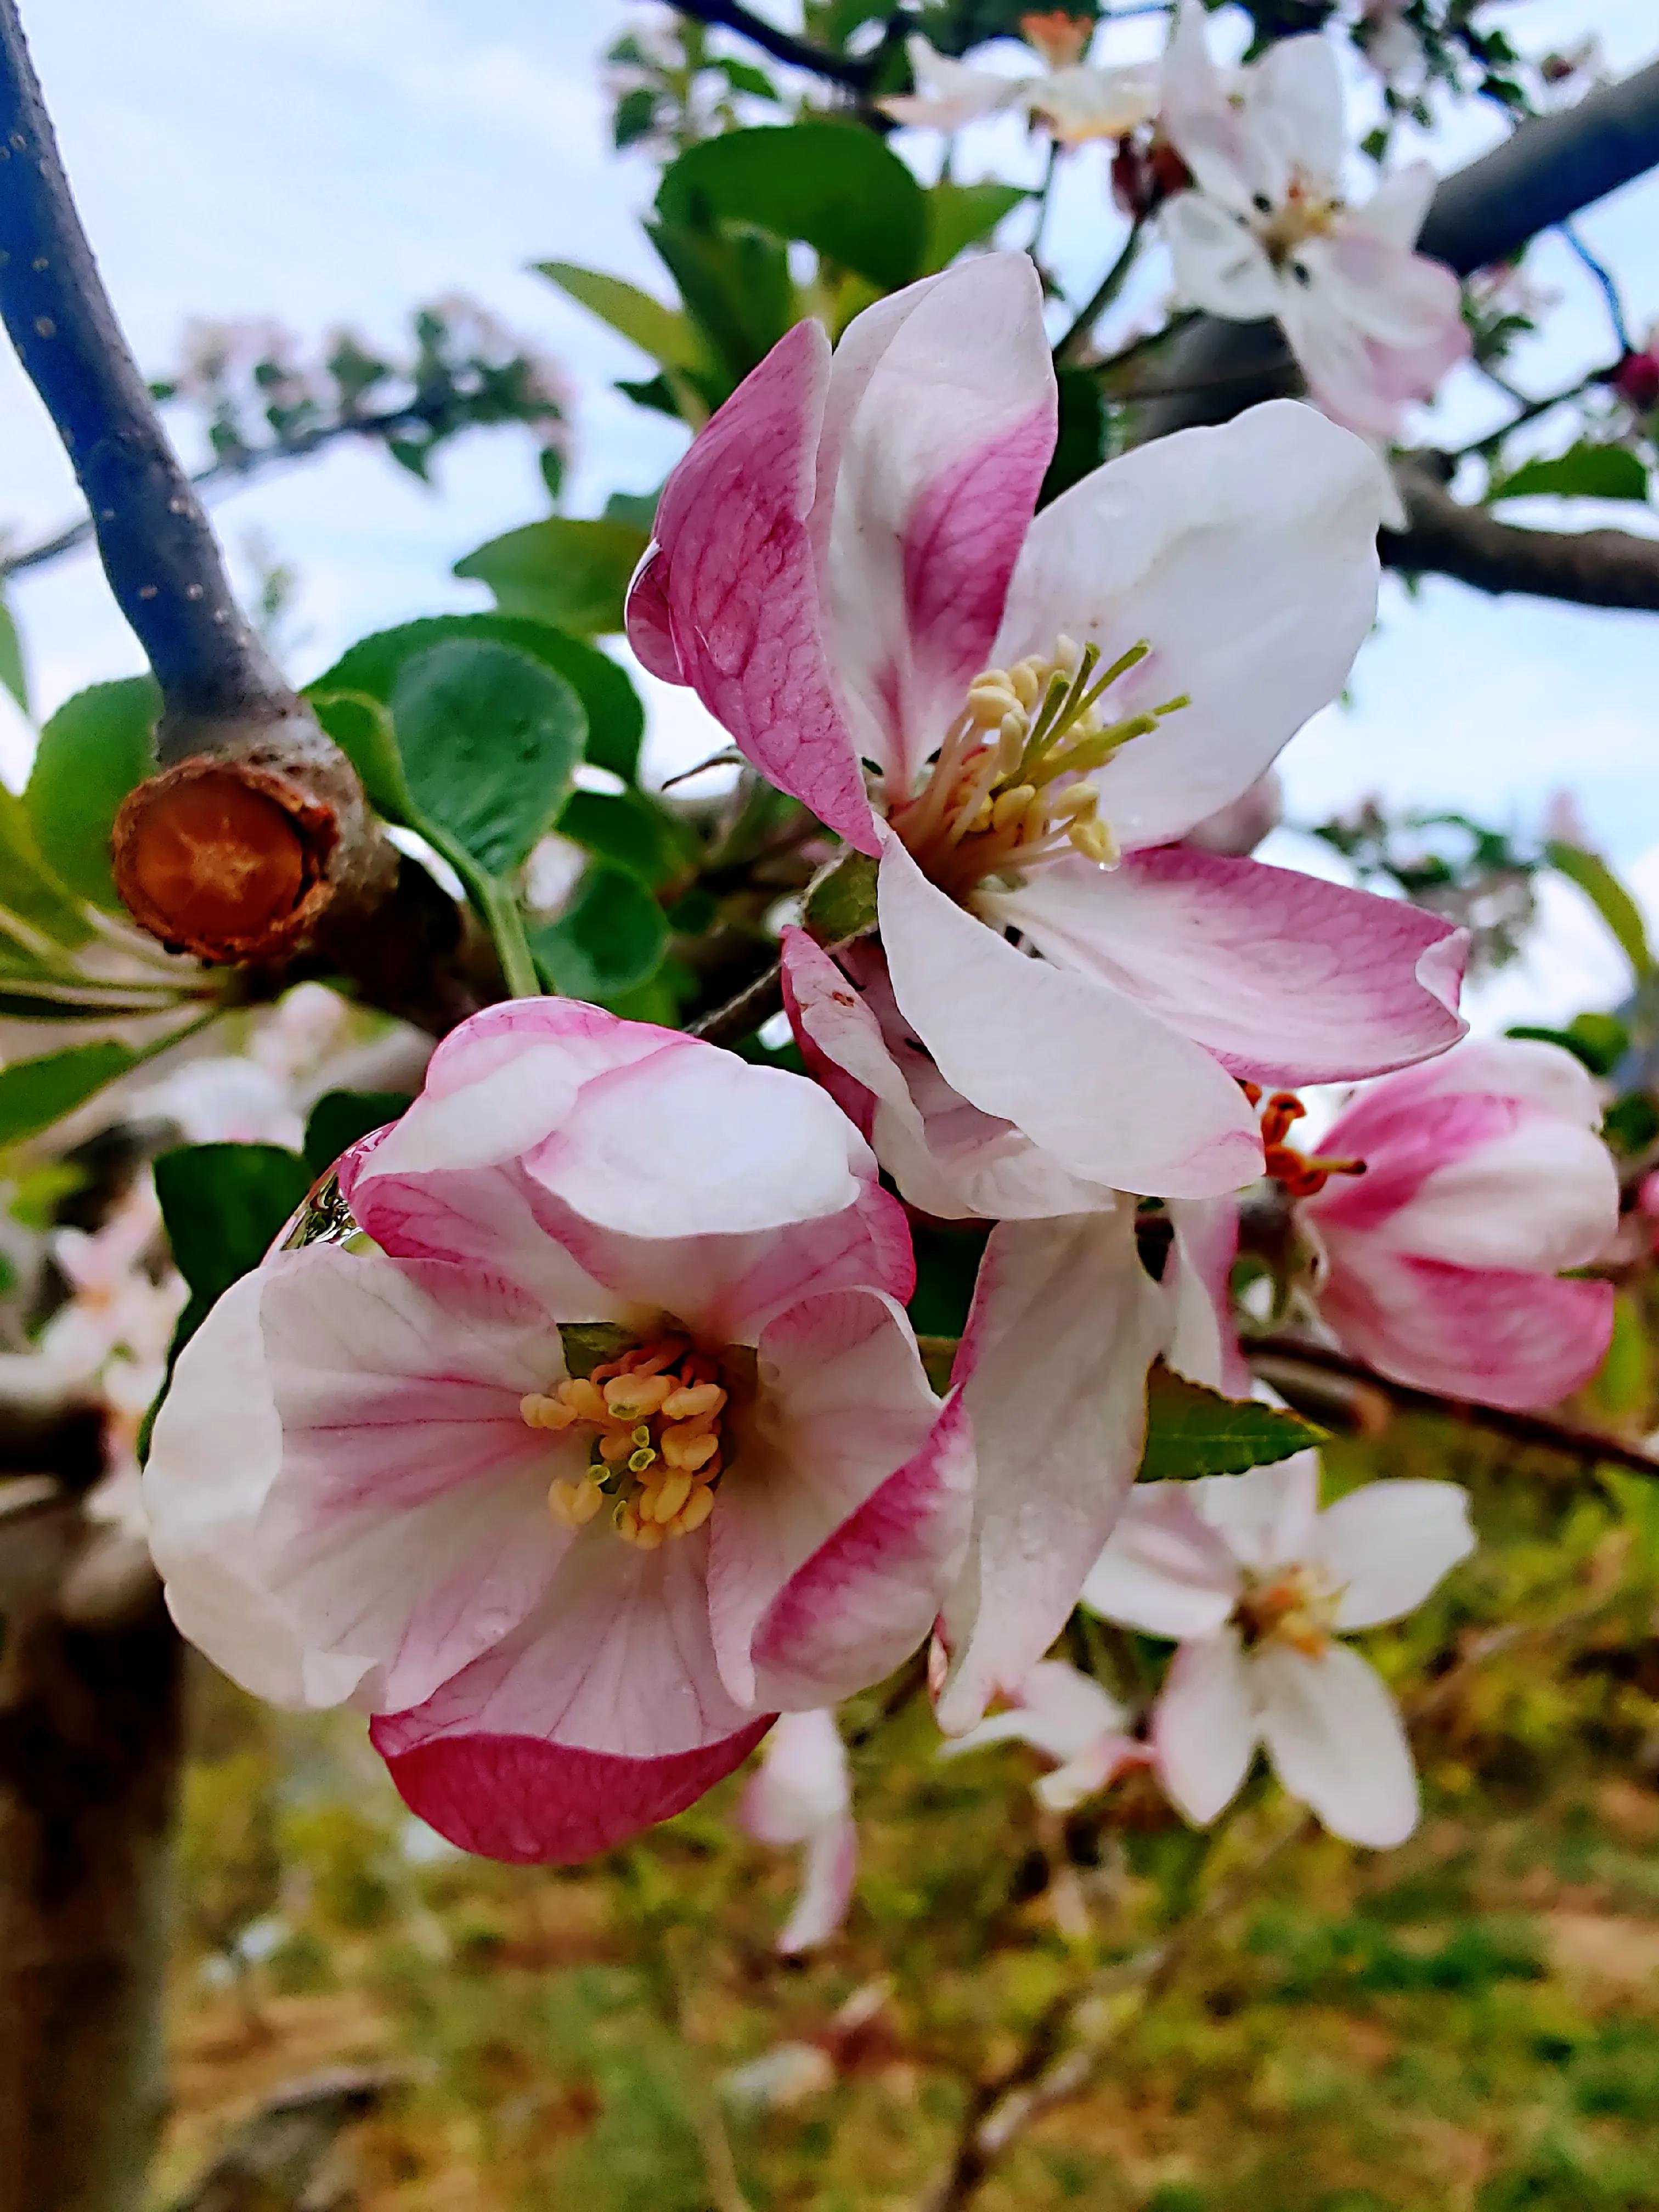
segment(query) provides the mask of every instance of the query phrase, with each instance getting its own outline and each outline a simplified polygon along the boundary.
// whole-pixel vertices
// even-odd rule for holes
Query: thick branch
[[[1407,465],[1395,471],[1411,525],[1404,533],[1383,532],[1380,540],[1383,560],[1396,569],[1443,574],[1486,593],[1520,592],[1595,606],[1659,611],[1659,540],[1607,528],[1579,532],[1523,528],[1499,521],[1484,507],[1461,504],[1425,469]]]
[[[877,65],[876,56],[850,57],[836,54],[795,37],[764,21],[738,0],[674,0],[679,13],[708,27],[729,29],[740,34],[774,58],[854,92],[866,92],[874,82]]]

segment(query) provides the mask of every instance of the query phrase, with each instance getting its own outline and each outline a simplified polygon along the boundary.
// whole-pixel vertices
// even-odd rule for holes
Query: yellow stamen
[[[691,1494],[694,1486],[690,1474],[680,1472],[669,1475],[656,1490],[650,1504],[651,1516],[659,1525],[672,1522]]]
[[[664,1460],[669,1467],[694,1472],[704,1467],[718,1449],[718,1437],[706,1430],[687,1425],[680,1429],[665,1429],[660,1438],[660,1448]]]
[[[556,1398],[541,1394],[532,1393],[521,1397],[520,1403],[520,1418],[532,1428],[557,1431],[570,1426],[577,1418],[574,1410]]]
[[[710,1382],[678,1389],[664,1401],[660,1410],[670,1420],[683,1421],[718,1413],[726,1403],[726,1393],[720,1385]]]
[[[693,1489],[681,1510],[673,1533],[681,1535],[689,1534],[708,1520],[714,1508],[714,1492],[711,1487],[702,1486]]]
[[[628,1374],[613,1376],[604,1384],[604,1401],[612,1417],[633,1423],[659,1411],[675,1389],[677,1381],[661,1374],[647,1376]]]

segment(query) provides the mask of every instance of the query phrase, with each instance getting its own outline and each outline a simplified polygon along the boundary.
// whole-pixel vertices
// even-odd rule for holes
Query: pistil
[[[1305,1199],[1318,1193],[1332,1176],[1357,1176],[1366,1173],[1366,1163],[1361,1158],[1303,1154],[1285,1140],[1295,1121],[1305,1116],[1307,1109],[1294,1092],[1276,1091],[1261,1106],[1260,1122],[1267,1177],[1280,1183],[1291,1199]],[[1263,1097],[1260,1086],[1246,1081],[1240,1085],[1251,1106],[1261,1104]]]
[[[1276,1640],[1312,1659],[1323,1656],[1332,1639],[1340,1595],[1312,1565],[1299,1563],[1248,1578],[1234,1613],[1248,1648]]]

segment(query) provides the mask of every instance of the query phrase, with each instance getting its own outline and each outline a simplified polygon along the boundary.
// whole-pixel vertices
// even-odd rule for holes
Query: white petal
[[[1306,1558],[1316,1515],[1320,1472],[1317,1453],[1304,1450],[1276,1463],[1257,1467],[1240,1474],[1208,1477],[1190,1485],[1196,1509],[1243,1567],[1260,1571],[1297,1563]]]
[[[1098,1683],[1065,1661],[1048,1660],[1036,1664],[1018,1686],[1012,1708],[983,1719],[967,1732],[940,1745],[939,1756],[949,1757],[999,1741],[1018,1741],[1035,1747],[1059,1763],[1073,1759],[1100,1738],[1124,1729],[1128,1717],[1124,1708]]]
[[[1171,257],[1176,292],[1183,303],[1229,320],[1255,321],[1274,314],[1279,288],[1269,258],[1243,217],[1219,201],[1189,190],[1174,196],[1160,212],[1159,223]]]
[[[1448,1572],[1475,1549],[1476,1539],[1470,1524],[1468,1493],[1458,1485],[1433,1480],[1404,1479],[1371,1482],[1340,1498],[1317,1518],[1308,1557],[1322,1566],[1342,1593],[1335,1625],[1345,1631],[1365,1628],[1401,1617],[1422,1602]]]
[[[1347,222],[1368,229],[1389,243],[1407,250],[1414,247],[1438,182],[1431,163],[1418,161],[1384,179],[1369,202],[1347,210]]]
[[[1183,1643],[1175,1653],[1152,1714],[1152,1737],[1158,1779],[1177,1809],[1195,1826],[1207,1826],[1231,1800],[1243,1782],[1259,1735],[1248,1671],[1235,1631],[1228,1627],[1214,1637]]]
[[[1381,1850],[1403,1842],[1417,1825],[1419,1804],[1415,1772],[1399,1713],[1384,1684],[1366,1662],[1342,1644],[1333,1644],[1317,1659],[1271,1642],[1262,1646],[1249,1661],[1268,1755],[1286,1792],[1307,1803],[1328,1830],[1351,1842]]]
[[[1084,1584],[1082,1601],[1103,1617],[1151,1634],[1179,1639],[1214,1636],[1231,1615],[1240,1587],[1237,1565],[1226,1544],[1199,1512],[1185,1482],[1139,1484],[1131,1491],[1121,1516]]]
[[[1343,93],[1334,45],[1322,35],[1310,34],[1278,41],[1246,74],[1246,118],[1249,132],[1276,152],[1286,173],[1297,169],[1315,184],[1333,189],[1339,180],[1346,151]]]

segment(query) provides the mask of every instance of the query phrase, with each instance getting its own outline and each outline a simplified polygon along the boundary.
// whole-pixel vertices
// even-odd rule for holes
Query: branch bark
[[[1407,507],[1409,526],[1403,533],[1383,532],[1379,542],[1385,563],[1399,570],[1443,574],[1488,594],[1525,593],[1594,606],[1659,611],[1659,541],[1607,528],[1571,532],[1520,527],[1498,520],[1486,507],[1461,503],[1425,468],[1407,464],[1396,467],[1395,477]]]
[[[875,82],[878,56],[849,57],[831,53],[769,24],[738,0],[674,0],[678,13],[710,27],[727,28],[744,37],[775,59],[801,69],[855,93],[866,93]]]

